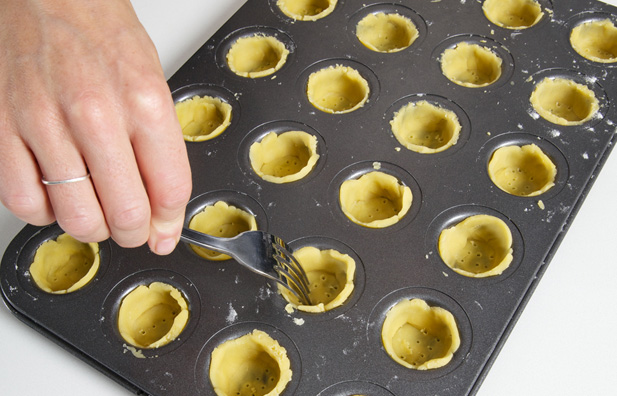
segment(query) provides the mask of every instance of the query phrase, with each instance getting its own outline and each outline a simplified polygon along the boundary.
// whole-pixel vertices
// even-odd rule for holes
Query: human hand
[[[170,253],[178,241],[191,188],[190,166],[171,97],[153,44],[138,20],[128,0],[0,0],[0,135],[0,201],[19,218],[34,225],[46,225],[56,220],[65,231],[83,242],[102,241],[110,236],[120,245],[126,247],[140,246],[147,241],[151,249],[158,254]],[[91,172],[91,177],[80,181],[45,186],[40,180],[56,181],[76,178]]]

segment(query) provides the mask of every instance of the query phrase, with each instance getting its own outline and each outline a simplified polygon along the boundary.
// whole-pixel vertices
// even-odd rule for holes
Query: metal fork
[[[305,305],[311,305],[309,283],[308,279],[304,270],[293,256],[292,251],[284,241],[277,236],[261,231],[246,231],[232,238],[219,238],[184,227],[181,234],[181,240],[186,242],[229,255],[240,264],[254,272],[277,282],[287,289]]]

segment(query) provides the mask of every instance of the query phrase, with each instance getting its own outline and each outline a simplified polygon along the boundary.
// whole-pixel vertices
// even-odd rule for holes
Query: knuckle
[[[103,116],[108,106],[108,101],[102,93],[98,92],[94,89],[84,89],[79,93],[77,94],[71,102],[69,107],[71,116],[72,116],[78,120],[86,122],[98,122]]]
[[[42,199],[38,199],[34,196],[21,194],[10,194],[2,198],[2,202],[5,207],[17,217],[29,223],[36,225],[45,225],[51,223],[54,219],[48,215],[47,216],[46,204]]]
[[[142,121],[152,120],[154,122],[160,122],[161,118],[169,115],[171,107],[171,96],[168,87],[151,78],[145,78],[146,83],[134,88],[129,95],[129,104],[131,108],[131,112]]]
[[[160,191],[155,197],[157,205],[166,210],[176,210],[183,209],[189,201],[192,190],[190,179],[187,182],[176,179],[172,182],[166,183],[165,188]]]
[[[149,217],[150,215],[146,205],[141,205],[137,204],[135,205],[129,205],[112,213],[108,218],[111,228],[123,231],[134,231],[149,225]]]
[[[106,235],[106,227],[104,221],[95,215],[82,210],[83,211],[77,210],[70,214],[58,218],[58,223],[63,230],[81,241],[88,242],[93,242],[105,239],[102,234]]]

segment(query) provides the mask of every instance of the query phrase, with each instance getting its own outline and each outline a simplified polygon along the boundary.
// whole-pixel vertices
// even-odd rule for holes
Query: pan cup
[[[273,396],[280,395],[284,390],[292,375],[290,363],[286,350],[275,340],[270,337],[265,331],[255,330],[250,333],[234,339],[226,341],[215,348],[211,355],[210,374],[210,380],[216,393],[224,395],[259,396]]]
[[[491,49],[476,43],[461,41],[453,47],[446,49],[441,56],[441,68],[443,75],[451,81],[458,85],[470,88],[479,88],[488,86],[499,80],[502,75],[502,67],[503,61],[499,55]]]
[[[438,242],[438,249],[440,257],[449,268],[461,275],[474,278],[482,278],[500,275],[509,267],[513,260],[513,239],[511,230],[504,221],[494,216],[485,214],[475,214],[467,217],[453,226],[441,231]]]
[[[64,294],[71,293],[84,287],[94,278],[98,271],[100,263],[99,247],[97,243],[83,243],[64,233],[55,238],[48,240],[41,244],[36,251],[34,258],[29,268],[29,272],[34,283],[43,291],[54,294]]]
[[[339,192],[339,201],[341,209],[347,218],[357,224],[369,228],[384,228],[393,225],[401,220],[411,208],[413,196],[410,187],[403,184],[393,175],[377,170],[362,174],[357,178],[346,180],[341,184]]]
[[[232,113],[232,106],[220,98],[206,95],[204,96],[196,96],[182,101],[175,104],[176,113],[182,129],[184,140],[194,142],[210,140],[222,134],[228,128],[231,123]]]
[[[243,232],[258,229],[256,219],[254,215],[240,208],[230,205],[226,202],[222,201],[218,201],[210,205],[205,206],[202,211],[194,215],[189,222],[189,228],[202,233],[223,238],[231,238],[236,236]],[[204,258],[209,260],[216,261],[229,260],[230,256],[198,246],[189,243],[189,245],[195,253]]]
[[[488,163],[488,174],[493,183],[502,190],[512,195],[523,197],[534,197],[545,193],[554,186],[557,174],[557,167],[549,157],[536,145],[532,143],[524,145],[509,145],[501,147],[494,151]]]
[[[331,14],[336,7],[338,0],[276,0],[276,5],[283,14],[291,19],[299,21],[315,21],[323,18]]]
[[[612,64],[617,63],[617,29],[616,22],[617,18],[598,15],[598,18],[588,19],[582,21],[572,28],[569,38],[572,48],[581,56],[591,61],[604,64]]]
[[[446,309],[436,306],[429,306],[425,300],[418,298],[401,300],[389,310],[383,323],[381,333],[383,345],[388,355],[397,363],[409,369],[422,370],[437,369],[448,364],[460,345],[459,331],[453,315]]]
[[[121,301],[118,312],[118,330],[122,338],[128,343],[138,348],[152,349],[161,347],[168,344],[177,338],[184,329],[189,319],[189,311],[187,301],[180,291],[168,284],[161,282],[153,282],[147,286],[139,285],[128,293]]]
[[[554,124],[565,126],[574,126],[583,124],[593,119],[597,114],[600,108],[600,104],[595,92],[586,85],[565,77],[547,77],[537,83],[529,99],[533,108],[541,117]]]
[[[285,288],[279,285],[279,292],[292,306],[300,311],[312,313],[320,313],[332,310],[346,303],[354,290],[355,284],[356,261],[351,257],[334,249],[321,249],[311,246],[305,246],[292,253],[306,273],[308,279],[312,305],[304,305],[291,293]]]
[[[252,143],[249,150],[249,158],[252,168],[257,175],[268,182],[279,184],[293,182],[301,179],[308,175],[314,168],[319,158],[317,137],[304,131],[288,131],[278,134],[272,131],[266,135],[259,141]]]
[[[441,152],[447,150],[458,142],[462,127],[461,123],[455,112],[425,100],[419,101],[410,101],[396,112],[390,123],[391,130],[396,139],[405,147],[412,151],[425,154],[432,154]]]
[[[360,72],[352,67],[338,64],[323,68],[314,72],[309,76],[306,88],[306,94],[309,101],[316,108],[326,113],[335,114],[342,114],[352,112],[364,106],[369,98],[370,88],[368,81],[364,78]]]
[[[256,34],[239,37],[232,43],[226,55],[226,61],[227,65],[232,72],[239,76],[247,78],[259,78],[271,75],[280,70],[286,62],[289,54],[290,53],[285,44],[276,37],[262,33],[254,33]]]
[[[482,7],[484,14],[489,21],[500,27],[508,29],[526,29],[536,25],[541,21],[544,15],[541,5],[537,0],[485,0]]]
[[[419,36],[419,31],[411,19],[397,13],[376,12],[378,13],[370,13],[363,17],[356,25],[356,36],[361,43],[367,48],[373,51],[383,53],[392,53],[401,51],[407,48],[413,44]]]

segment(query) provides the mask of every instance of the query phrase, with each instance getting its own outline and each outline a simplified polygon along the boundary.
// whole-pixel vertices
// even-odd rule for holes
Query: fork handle
[[[209,249],[217,251],[217,252],[232,255],[232,251],[229,247],[230,242],[234,238],[222,238],[216,237],[206,234],[184,227],[182,231],[180,239],[185,242],[200,246]]]

